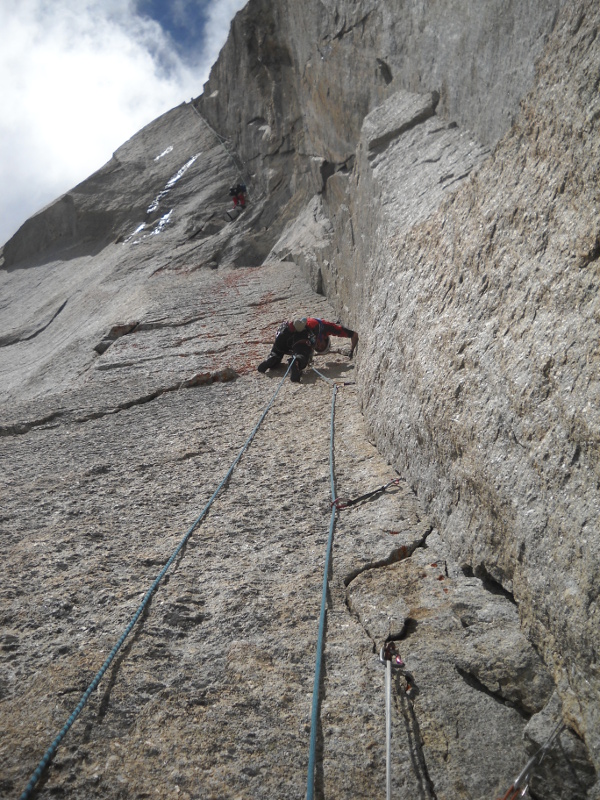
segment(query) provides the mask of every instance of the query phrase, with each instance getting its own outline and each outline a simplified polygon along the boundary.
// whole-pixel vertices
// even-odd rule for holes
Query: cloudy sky
[[[0,245],[4,243],[28,217],[101,167],[121,144],[160,114],[198,95],[227,36],[232,17],[248,0],[0,0],[0,88],[2,101],[0,116]]]

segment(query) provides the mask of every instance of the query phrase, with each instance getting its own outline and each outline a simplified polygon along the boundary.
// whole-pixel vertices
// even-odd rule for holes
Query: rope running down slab
[[[309,756],[306,800],[313,800],[314,793],[317,727],[321,678],[328,581],[330,560],[337,509],[335,505],[336,495],[334,473],[334,431],[335,403],[338,385],[334,385],[331,407],[330,442],[329,458],[330,462],[330,479],[332,503],[323,579],[322,594],[318,635],[311,718]]]
[[[162,579],[196,528],[204,518],[217,497],[231,476],[235,468],[250,445],[267,414],[273,405],[278,394],[295,360],[295,356],[270,401],[263,412],[259,420],[219,485],[202,511],[190,527],[163,568],[146,593],[139,607],[100,669],[82,696],[78,704],[59,733],[45,753],[31,777],[19,800],[27,800],[62,741],[83,709],[92,693],[97,687],[124,642],[143,612]]]

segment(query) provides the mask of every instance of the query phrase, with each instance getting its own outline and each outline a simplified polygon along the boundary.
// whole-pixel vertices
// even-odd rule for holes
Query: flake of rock
[[[374,648],[377,653],[387,640],[399,639],[404,634],[406,622],[410,614],[410,608],[402,597],[401,590],[396,574],[385,569],[374,569],[360,574],[350,585],[348,591],[348,603],[350,610],[357,614],[363,626],[374,642]],[[389,598],[394,598],[391,604]]]

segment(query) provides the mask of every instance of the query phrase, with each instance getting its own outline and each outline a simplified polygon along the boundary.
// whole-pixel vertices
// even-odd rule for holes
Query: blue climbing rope
[[[314,790],[317,729],[322,663],[326,610],[326,600],[330,560],[336,516],[334,468],[334,427],[335,405],[337,386],[334,384],[331,408],[330,447],[329,459],[330,463],[330,476],[332,504],[324,571],[316,659],[312,705],[307,788],[306,800],[314,800]]]
[[[25,789],[20,796],[20,800],[27,800],[63,739],[85,706],[91,694],[97,687],[127,637],[143,612],[162,579],[196,528],[204,518],[220,492],[231,476],[235,468],[250,445],[267,414],[273,405],[278,394],[295,360],[295,356],[290,363],[288,369],[254,428],[221,482],[200,514],[190,527],[146,593],[140,605],[98,672],[82,696],[78,704],[59,733],[45,753],[31,777]]]

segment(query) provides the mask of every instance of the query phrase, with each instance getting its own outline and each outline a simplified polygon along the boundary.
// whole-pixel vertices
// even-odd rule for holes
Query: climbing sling
[[[400,484],[400,478],[392,480],[385,485],[351,500],[343,501],[339,498],[334,500],[332,503],[338,510],[344,509],[352,506],[386,491],[391,486]]]

